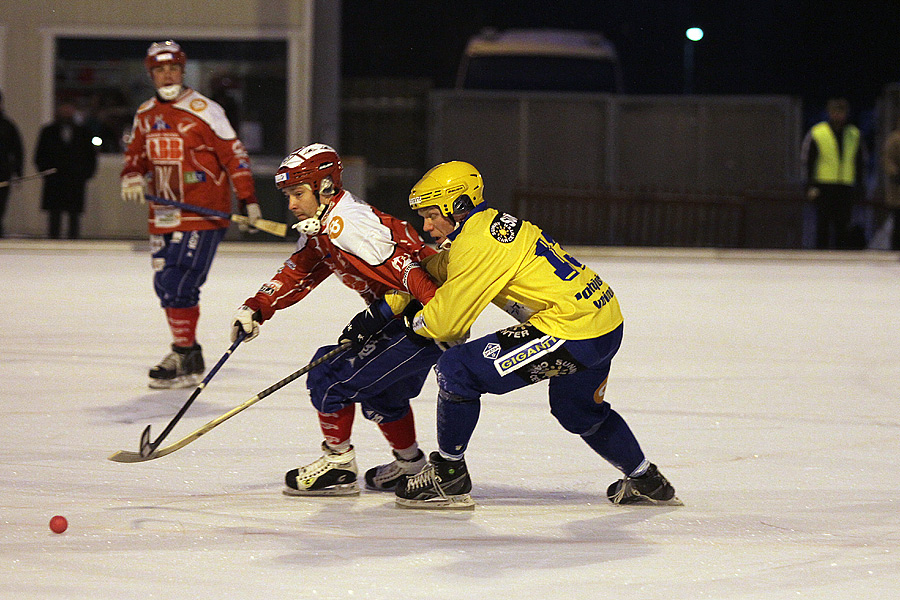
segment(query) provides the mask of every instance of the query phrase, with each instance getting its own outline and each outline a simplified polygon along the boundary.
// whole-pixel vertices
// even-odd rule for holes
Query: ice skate
[[[172,351],[168,354],[154,367],[149,372],[149,387],[155,389],[166,389],[192,387],[200,383],[205,369],[201,346],[195,343],[193,346],[187,347],[172,345]]]
[[[419,473],[408,477],[401,477],[396,486],[396,504],[409,508],[440,509],[472,509],[475,504],[469,493],[471,489],[471,481],[464,460],[455,461],[444,459],[439,452],[432,452],[426,465]]]
[[[355,449],[351,446],[346,452],[338,453],[323,442],[322,446],[323,456],[306,466],[288,471],[285,476],[286,489],[283,494],[297,496],[333,496],[356,495],[360,492],[357,482],[358,467],[355,458]]]
[[[420,450],[415,458],[411,460],[404,460],[394,450],[395,461],[369,469],[365,474],[365,487],[370,490],[377,491],[394,491],[397,483],[402,477],[416,474],[424,468],[427,463],[424,453]]]
[[[610,485],[607,491],[608,498],[613,504],[622,505],[659,505],[680,506],[684,505],[675,495],[675,490],[669,482],[659,471],[655,465],[651,463],[643,475],[636,477],[626,477],[617,481]]]

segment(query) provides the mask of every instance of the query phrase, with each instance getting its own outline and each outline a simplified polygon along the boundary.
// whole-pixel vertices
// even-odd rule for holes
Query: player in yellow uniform
[[[605,280],[567,253],[536,225],[488,207],[484,202],[482,176],[468,163],[457,161],[441,164],[428,171],[410,192],[410,205],[424,220],[424,228],[444,251],[424,262],[427,269],[441,284],[432,300],[419,312],[405,316],[410,335],[439,341],[449,346],[435,366],[439,388],[437,419],[439,451],[432,453],[424,470],[396,485],[397,504],[417,508],[466,508],[474,505],[464,454],[478,419],[482,393],[504,394],[548,378],[551,412],[566,430],[581,436],[593,450],[625,474],[607,489],[608,500],[616,504],[680,504],[673,487],[644,454],[625,420],[603,400],[611,361],[622,341],[623,319],[617,298]],[[492,301],[521,322],[476,340],[464,341],[477,316]]]

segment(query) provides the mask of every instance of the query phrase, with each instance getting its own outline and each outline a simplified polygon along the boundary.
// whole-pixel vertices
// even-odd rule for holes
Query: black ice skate
[[[285,476],[286,489],[283,494],[297,496],[339,496],[360,494],[357,479],[358,470],[355,458],[355,449],[351,446],[346,452],[338,453],[323,442],[322,444],[323,456],[306,466],[288,471]]]
[[[427,463],[425,455],[420,450],[417,457],[411,460],[404,460],[394,451],[395,461],[372,468],[365,473],[365,487],[370,490],[377,491],[394,491],[397,483],[402,477],[413,475],[422,470]]]
[[[168,354],[154,367],[149,372],[149,387],[155,389],[166,389],[191,387],[200,383],[205,369],[201,346],[195,343],[192,347],[183,347],[172,345],[172,351]]]
[[[445,459],[437,452],[432,452],[426,465],[420,472],[409,477],[402,477],[396,484],[396,503],[401,506],[410,508],[441,509],[474,509],[474,502],[469,493],[471,489],[471,481],[464,460],[455,461]]]
[[[659,505],[682,506],[683,504],[675,495],[675,490],[669,482],[659,471],[655,465],[651,463],[645,473],[638,477],[626,477],[617,481],[610,485],[607,491],[608,498],[613,504],[624,505]]]

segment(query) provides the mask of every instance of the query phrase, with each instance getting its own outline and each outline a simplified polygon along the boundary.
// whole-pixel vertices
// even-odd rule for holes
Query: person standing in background
[[[23,170],[24,156],[20,134],[15,124],[6,117],[3,111],[3,104],[2,93],[0,93],[0,182],[10,181],[12,177],[22,176]],[[3,221],[10,191],[10,185],[0,187],[0,238],[4,237]]]
[[[827,101],[828,119],[813,126],[803,141],[801,152],[807,179],[807,198],[815,203],[817,219],[816,230],[816,247],[820,249],[848,249],[852,247],[850,229],[853,207],[863,196],[865,149],[858,127],[848,122],[849,102],[842,98],[834,98]]]
[[[68,239],[80,238],[80,216],[84,209],[86,183],[96,172],[97,152],[88,129],[76,121],[76,107],[70,103],[61,103],[58,108],[55,121],[43,127],[40,132],[34,160],[38,171],[57,170],[44,178],[41,209],[48,212],[48,234],[51,239],[59,239],[61,235],[61,222],[63,212],[68,214]]]
[[[145,66],[156,90],[155,96],[141,105],[136,112],[121,174],[122,201],[144,203],[148,192],[161,200],[175,201],[227,213],[232,213],[232,188],[251,226],[262,216],[256,197],[249,156],[220,105],[183,84],[186,55],[175,41],[154,42],[147,50]],[[165,313],[173,339],[171,350],[149,373],[149,386],[154,389],[189,387],[198,384],[205,369],[201,346],[196,342],[196,329],[200,313],[199,298],[217,249],[231,221],[225,218],[212,218],[150,199],[148,215],[155,292]]]
[[[885,203],[893,218],[893,230],[890,246],[891,250],[900,250],[900,121],[896,127],[889,135],[885,141],[882,153],[882,164],[885,176]]]

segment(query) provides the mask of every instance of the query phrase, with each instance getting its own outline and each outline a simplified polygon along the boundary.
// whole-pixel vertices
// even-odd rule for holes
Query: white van
[[[462,89],[568,91],[604,93],[622,92],[622,79],[619,59],[614,46],[600,32],[548,29],[511,29],[506,31],[485,30],[470,39],[465,49],[458,73],[456,87]]]

